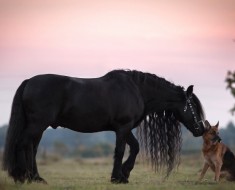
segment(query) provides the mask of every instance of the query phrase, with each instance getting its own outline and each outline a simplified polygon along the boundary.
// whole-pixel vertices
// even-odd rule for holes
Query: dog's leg
[[[205,162],[199,179],[200,182],[203,178],[205,174],[209,167],[209,164]]]
[[[215,166],[215,181],[218,182],[219,182],[221,168],[222,166],[222,161],[218,161],[220,160],[216,161]]]

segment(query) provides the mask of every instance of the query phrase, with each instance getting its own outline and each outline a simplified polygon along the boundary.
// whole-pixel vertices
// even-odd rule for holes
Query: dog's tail
[[[227,168],[225,169],[229,172],[230,176],[227,179],[230,181],[235,181],[235,156],[228,148],[224,155],[223,162],[222,170],[223,168]]]

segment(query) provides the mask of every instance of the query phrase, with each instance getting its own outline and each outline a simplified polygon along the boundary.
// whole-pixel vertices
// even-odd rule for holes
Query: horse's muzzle
[[[201,120],[197,122],[193,125],[193,127],[195,130],[195,132],[193,134],[194,137],[198,137],[203,135],[205,131],[204,122],[205,121]]]

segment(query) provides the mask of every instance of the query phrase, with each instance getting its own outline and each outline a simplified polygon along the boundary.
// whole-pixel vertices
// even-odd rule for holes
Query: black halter
[[[184,108],[184,112],[186,112],[188,108],[188,104],[190,109],[190,110],[193,116],[194,120],[195,123],[193,125],[197,131],[199,128],[199,123],[204,123],[204,121],[203,120],[199,120],[199,122],[195,114],[195,112],[192,106],[191,102],[192,96],[190,96],[186,98],[186,104]]]

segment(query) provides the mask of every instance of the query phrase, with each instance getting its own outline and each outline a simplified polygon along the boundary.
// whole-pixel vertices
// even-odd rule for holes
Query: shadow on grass
[[[200,181],[202,182],[193,180],[188,180],[186,181],[177,181],[179,184],[184,185],[216,185],[219,183],[212,181]]]
[[[6,186],[2,181],[0,178],[0,190],[6,190]]]

